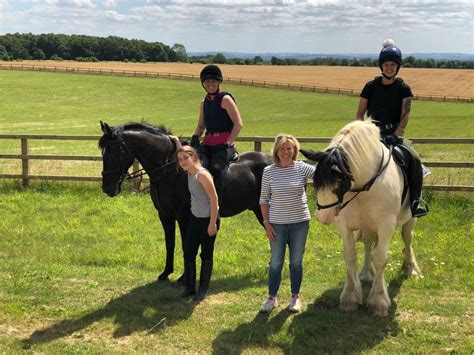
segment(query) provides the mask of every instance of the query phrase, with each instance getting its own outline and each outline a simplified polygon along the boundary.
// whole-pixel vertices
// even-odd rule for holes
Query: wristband
[[[263,223],[264,224],[269,223],[269,220],[263,220],[262,224]]]

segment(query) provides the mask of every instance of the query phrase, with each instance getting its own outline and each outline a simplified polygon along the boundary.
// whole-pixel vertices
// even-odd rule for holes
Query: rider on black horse
[[[426,204],[421,198],[423,178],[423,170],[420,158],[409,140],[403,138],[404,131],[408,123],[413,95],[411,89],[402,79],[397,77],[398,72],[402,64],[402,53],[392,40],[388,39],[384,41],[383,47],[379,55],[379,66],[382,72],[382,76],[378,76],[373,80],[368,82],[362,90],[356,119],[364,120],[365,112],[381,130],[381,135],[386,145],[399,145],[405,148],[411,154],[411,158],[406,163],[406,167],[410,197],[412,217],[420,217],[428,214],[428,209]]]
[[[201,103],[200,108],[199,121],[191,140],[191,145],[198,150],[201,156],[202,165],[209,170],[213,177],[219,201],[221,206],[224,181],[223,180],[229,165],[229,160],[237,160],[237,153],[235,149],[235,141],[243,125],[239,111],[234,99],[231,94],[220,89],[220,84],[223,80],[222,72],[218,66],[214,65],[207,65],[200,73],[201,84],[206,91],[206,95]],[[204,132],[206,130],[204,139],[201,146],[199,139]]]

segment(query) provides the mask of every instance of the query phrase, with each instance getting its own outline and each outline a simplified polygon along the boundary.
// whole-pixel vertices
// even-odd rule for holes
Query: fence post
[[[25,138],[21,138],[21,142],[22,160],[22,174],[23,186],[25,187],[29,186],[29,179],[28,177],[30,172],[29,165],[28,155],[29,153],[29,147],[28,140]]]
[[[262,142],[260,141],[256,141],[258,140],[254,141],[254,151],[261,152],[262,150]]]

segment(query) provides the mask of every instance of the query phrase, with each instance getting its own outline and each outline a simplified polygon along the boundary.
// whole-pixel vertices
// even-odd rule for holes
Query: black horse
[[[176,146],[169,136],[170,132],[163,126],[155,127],[148,124],[138,123],[130,123],[112,128],[106,123],[101,122],[101,128],[104,133],[99,142],[103,158],[102,185],[103,192],[112,197],[118,195],[121,190],[121,183],[126,179],[132,177],[127,173],[136,158],[150,177],[150,195],[158,214],[165,233],[166,251],[166,263],[164,271],[157,277],[161,281],[167,280],[174,268],[175,226],[177,220],[179,227],[182,241],[185,236],[190,213],[190,198],[187,183],[187,175],[177,170],[175,158]],[[259,202],[260,188],[263,169],[271,163],[271,156],[260,152],[248,152],[241,155],[238,161],[230,165],[224,185],[223,201],[220,211],[221,217],[229,217],[251,209],[255,214],[260,224],[263,225],[263,219],[260,211]]]

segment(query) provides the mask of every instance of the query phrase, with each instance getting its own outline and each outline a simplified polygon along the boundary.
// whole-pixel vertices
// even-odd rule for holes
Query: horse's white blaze
[[[345,310],[355,310],[362,301],[362,290],[357,272],[357,258],[355,244],[355,235],[361,236],[362,241],[366,243],[364,263],[360,277],[364,280],[374,280],[367,300],[369,308],[375,315],[388,316],[390,300],[384,278],[384,270],[387,263],[387,253],[390,241],[397,226],[403,226],[403,237],[405,248],[404,272],[410,276],[421,276],[411,245],[415,220],[411,218],[411,214],[408,204],[408,195],[402,205],[401,199],[403,188],[403,176],[399,167],[391,160],[385,170],[377,179],[369,191],[362,192],[336,216],[336,207],[316,211],[316,218],[322,223],[326,224],[335,222],[340,232],[343,242],[343,253],[347,271],[347,276],[344,288],[340,298],[340,307]],[[357,188],[363,187],[376,173],[379,168],[383,153],[385,165],[389,156],[389,150],[379,142],[379,130],[375,125],[367,121],[354,121],[345,126],[331,142],[330,147],[338,146],[345,151],[348,157],[349,167],[354,179],[352,187]],[[337,202],[337,196],[329,189],[325,189],[317,193],[318,203],[322,205]],[[344,195],[344,202],[353,197],[355,193],[349,192]],[[376,245],[373,257],[371,253],[371,245]]]

